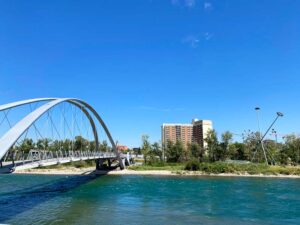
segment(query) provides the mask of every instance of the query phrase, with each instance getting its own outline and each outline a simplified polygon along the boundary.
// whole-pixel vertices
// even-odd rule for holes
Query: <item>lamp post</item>
[[[257,113],[256,112],[257,116],[257,120],[259,133],[259,145],[260,143],[264,154],[264,156],[265,160],[268,165],[268,162],[265,149],[264,146],[262,135],[260,126],[260,122],[259,117],[260,107],[256,107],[255,110]]]
[[[277,114],[276,118],[274,120],[265,133],[261,139],[262,141],[271,129],[275,123],[278,119],[279,117],[283,117],[285,115],[283,113],[279,112],[275,113]]]
[[[255,108],[255,109],[257,113],[257,118],[259,130],[259,133],[260,139],[258,144],[261,144],[263,151],[266,163],[268,164],[268,162],[267,158],[266,153],[263,142],[264,139],[271,129],[278,119],[279,117],[283,117],[284,115],[283,113],[279,112],[276,113],[277,116],[276,117],[267,130],[264,134],[263,137],[261,131],[260,131],[259,114],[260,108],[258,107]],[[253,160],[257,151],[258,150],[256,150],[252,159]]]
[[[278,140],[277,131],[274,129],[272,129],[271,133],[272,131],[272,135],[273,133],[275,137],[275,144],[277,150],[277,146]]]

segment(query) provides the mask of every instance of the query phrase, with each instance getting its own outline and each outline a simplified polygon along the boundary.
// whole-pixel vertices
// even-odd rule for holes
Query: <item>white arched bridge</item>
[[[129,155],[124,155],[119,152],[113,139],[107,127],[101,117],[93,107],[84,101],[74,98],[37,98],[0,105],[0,173],[13,172],[17,170],[21,170],[67,163],[75,161],[95,160],[97,170],[105,167],[118,166],[122,169],[131,162]]]

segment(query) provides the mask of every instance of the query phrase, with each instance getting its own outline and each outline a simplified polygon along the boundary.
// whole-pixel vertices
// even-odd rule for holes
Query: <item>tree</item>
[[[187,148],[191,155],[191,157],[199,160],[202,161],[203,157],[203,150],[198,143],[192,142],[194,143],[189,144]]]
[[[182,154],[180,158],[180,161],[189,161],[192,157],[192,155],[189,147],[182,144]]]
[[[218,140],[216,131],[213,129],[208,131],[205,140],[207,144],[207,149],[210,161],[213,162],[218,160],[219,142]]]
[[[167,144],[166,153],[168,163],[169,162],[178,162],[182,161],[182,157],[184,149],[183,145],[181,141],[176,141],[176,142],[174,145],[173,143],[169,141]]]
[[[73,144],[71,140],[67,139],[65,139],[62,144],[62,148],[64,151],[68,151],[72,150]]]
[[[236,142],[234,143],[229,145],[228,152],[228,157],[233,160],[249,160],[250,158],[249,152],[248,152],[246,147],[244,143],[240,143]]]
[[[258,132],[253,132],[249,131],[245,134],[243,134],[243,138],[246,149],[246,150],[248,153],[249,160],[252,160],[252,158],[257,162],[265,162],[263,150],[261,146],[260,139],[260,133]],[[254,159],[254,155],[255,153],[255,157]]]
[[[154,155],[159,157],[160,161],[163,161],[162,156],[162,149],[159,143],[158,142],[154,142],[151,147],[152,147],[151,149],[151,153],[152,151]]]
[[[89,141],[89,150],[91,151],[95,151],[96,149],[96,142],[94,141]]]
[[[220,149],[219,147],[217,153],[217,160],[224,160],[228,157],[229,153],[229,145],[231,144],[232,138],[233,136],[231,132],[227,131],[225,132],[221,135],[222,137],[222,141],[220,145]]]
[[[47,150],[49,146],[49,144],[51,141],[51,140],[47,138],[42,138],[44,139],[38,139],[36,143],[36,146],[38,150]]]
[[[50,143],[52,144],[50,144],[48,149],[51,151],[56,152],[54,151],[58,151],[62,148],[63,142],[58,140],[54,140],[54,141]]]
[[[149,136],[147,135],[142,135],[142,144],[141,151],[143,155],[145,164],[147,163],[147,157],[149,153],[151,150],[151,145],[148,139],[149,139]]]
[[[84,150],[82,151],[86,150],[86,146],[88,145],[88,141],[81,136],[76,136],[75,139],[74,146],[74,150]]]
[[[293,164],[294,165],[299,164],[300,160],[300,137],[299,139],[296,135],[292,134],[293,135],[289,135],[285,136],[285,141],[282,154],[283,153],[286,154],[287,158],[286,157],[288,163],[289,158]]]
[[[20,146],[19,147],[20,150],[26,152],[24,153],[28,153],[30,150],[34,149],[34,145],[35,145],[32,139],[26,138],[22,141],[22,142]]]
[[[231,143],[233,135],[231,132],[227,131],[223,133],[222,136],[222,141],[225,145],[225,146],[229,147],[227,146]]]
[[[105,140],[103,140],[102,143],[99,143],[99,149],[101,152],[105,152],[109,151],[109,147],[107,141]]]

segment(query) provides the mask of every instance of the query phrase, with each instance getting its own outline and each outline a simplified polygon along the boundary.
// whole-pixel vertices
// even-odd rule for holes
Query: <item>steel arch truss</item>
[[[92,128],[95,140],[96,146],[96,151],[99,151],[99,146],[98,135],[96,127],[95,122],[91,114],[96,118],[103,128],[110,142],[113,149],[117,155],[118,160],[120,158],[120,154],[117,150],[115,143],[107,127],[102,119],[95,109],[87,103],[79,99],[73,98],[35,98],[37,99],[32,99],[21,101],[11,103],[0,106],[0,111],[6,110],[28,104],[40,102],[47,101],[47,102],[27,115],[17,123],[0,138],[0,161],[10,149],[26,131],[28,129],[43,115],[51,109],[59,104],[64,102],[68,102],[74,105],[80,109],[84,113],[88,119]]]

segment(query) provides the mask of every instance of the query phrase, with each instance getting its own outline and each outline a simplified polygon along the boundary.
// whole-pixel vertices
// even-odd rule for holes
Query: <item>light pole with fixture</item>
[[[259,140],[258,144],[260,144],[262,148],[264,156],[266,163],[268,163],[266,152],[264,146],[262,135],[261,129],[260,126],[260,121],[259,117],[260,107],[256,107],[255,109],[257,116],[257,121],[259,133]],[[254,154],[253,158],[253,160],[256,154],[257,150],[257,149],[256,150]]]
[[[268,165],[268,161],[264,145],[263,140],[264,142],[264,139],[271,129],[278,119],[279,117],[283,117],[283,113],[279,112],[276,113],[277,116],[276,117],[267,130],[264,134],[263,137],[261,131],[260,131],[259,114],[258,116],[260,109],[261,108],[257,107],[255,109],[257,113],[257,118],[259,130],[259,134],[260,138],[258,144],[261,144],[265,159],[265,160]],[[253,156],[252,160],[252,162],[257,152],[257,148]]]

